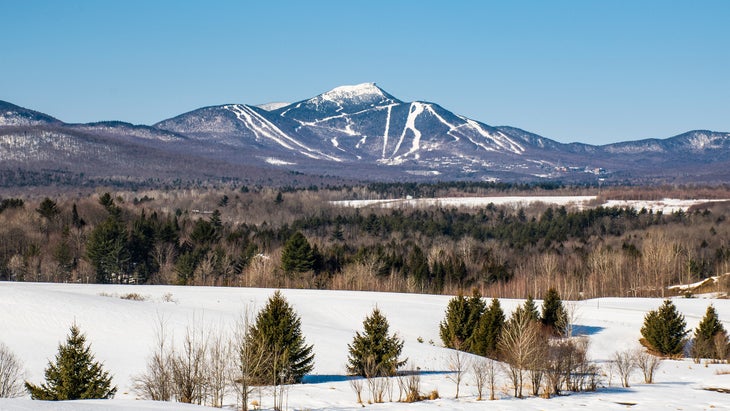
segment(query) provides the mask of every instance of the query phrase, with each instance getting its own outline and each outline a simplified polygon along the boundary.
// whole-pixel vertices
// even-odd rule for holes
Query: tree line
[[[150,192],[141,197],[129,192],[68,199],[61,198],[30,202],[19,199],[2,199],[0,210],[0,279],[16,281],[37,281],[329,288],[454,294],[477,287],[483,295],[523,298],[541,293],[552,287],[570,298],[609,296],[664,296],[667,285],[693,282],[730,271],[729,229],[725,223],[727,210],[721,206],[694,211],[665,214],[641,210],[597,207],[580,210],[540,205],[518,208],[490,205],[472,209],[435,207],[406,209],[352,209],[333,206],[328,199],[350,193],[378,193],[367,188],[349,188],[341,191],[309,190],[286,192],[262,187],[235,191]],[[729,280],[717,284],[718,290],[728,289]]]

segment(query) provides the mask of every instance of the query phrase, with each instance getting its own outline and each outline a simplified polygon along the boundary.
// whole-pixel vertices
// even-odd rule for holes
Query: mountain
[[[11,126],[29,126],[55,124],[62,123],[58,120],[45,114],[31,110],[0,100],[0,127]]]
[[[0,170],[56,170],[88,176],[131,180],[170,179],[242,179],[248,181],[288,181],[294,171],[300,183],[311,176],[326,176],[356,180],[400,181],[407,180],[471,180],[595,182],[599,179],[606,181],[653,183],[688,182],[720,183],[730,181],[730,134],[708,131],[692,131],[670,138],[624,142],[600,146],[578,143],[564,144],[515,127],[503,126],[495,127],[451,112],[435,103],[424,101],[404,102],[372,83],[338,87],[309,99],[292,103],[271,103],[258,106],[235,103],[200,108],[148,126],[117,122],[67,124],[50,116],[0,101]]]

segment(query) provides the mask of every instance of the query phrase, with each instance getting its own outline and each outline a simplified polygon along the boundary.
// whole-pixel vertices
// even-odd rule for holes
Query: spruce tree
[[[643,338],[639,341],[652,351],[663,356],[677,356],[683,353],[685,342],[685,337],[689,331],[686,328],[686,323],[683,315],[678,312],[675,305],[671,301],[667,299],[663,303],[658,310],[653,310],[646,314],[641,332]]]
[[[44,400],[107,399],[113,397],[117,388],[111,386],[112,377],[102,368],[102,364],[96,361],[90,349],[90,345],[86,345],[86,338],[74,323],[71,328],[65,344],[60,344],[54,362],[49,362],[48,366],[45,371],[46,382],[38,386],[28,382],[24,383],[32,399]]]
[[[494,297],[489,306],[481,317],[477,329],[473,335],[473,342],[471,346],[473,353],[495,359],[498,357],[498,344],[505,322],[505,316],[498,299]]]
[[[727,344],[727,333],[723,325],[720,321],[716,311],[712,305],[709,305],[703,318],[694,332],[694,339],[692,349],[693,358],[705,358],[720,359],[715,346],[715,340],[718,338]]]
[[[261,383],[278,385],[283,383],[300,382],[306,373],[310,372],[314,366],[313,345],[306,345],[301,330],[301,320],[278,289],[269,299],[266,305],[258,314],[255,322],[251,329],[251,340],[263,344],[272,357],[271,365],[264,375],[258,376]]]
[[[305,272],[313,269],[315,262],[315,255],[313,250],[306,238],[301,232],[297,231],[285,243],[282,251],[281,260],[282,268],[286,273],[299,272]]]
[[[524,304],[524,313],[530,317],[534,321],[540,321],[541,319],[535,302],[532,296],[530,294]]]
[[[347,344],[349,352],[347,370],[350,374],[370,377],[377,376],[394,376],[397,370],[408,361],[399,359],[404,342],[395,335],[388,336],[389,324],[378,308],[375,308],[370,316],[367,316],[363,322],[364,333],[356,332],[352,344]]]
[[[564,335],[567,324],[567,314],[564,308],[558,292],[554,288],[550,288],[545,296],[543,300],[541,320],[543,325],[552,333],[556,335]]]
[[[444,346],[469,352],[473,352],[473,347],[474,339],[473,335],[477,328],[485,309],[485,304],[476,289],[472,297],[467,298],[460,294],[449,301],[446,313],[444,320],[440,323],[440,336]]]

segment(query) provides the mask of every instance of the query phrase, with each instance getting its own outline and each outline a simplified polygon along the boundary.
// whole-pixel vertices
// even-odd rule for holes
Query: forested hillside
[[[308,189],[249,187],[164,191],[103,193],[87,196],[28,199],[4,198],[0,204],[0,280],[20,281],[81,282],[323,288],[438,293],[455,293],[477,287],[483,295],[509,297],[537,296],[554,286],[566,299],[605,296],[663,296],[667,285],[692,282],[730,271],[730,229],[726,221],[730,208],[724,202],[684,212],[664,214],[641,210],[595,207],[582,210],[543,205],[520,208],[493,205],[471,208],[350,208],[331,205],[330,200],[405,196],[482,195],[581,193],[590,190],[556,186],[523,186],[457,183],[450,185],[377,184],[369,186]],[[610,195],[618,197],[632,191],[613,189]],[[718,291],[727,291],[727,281],[717,284]],[[704,188],[702,195],[713,195],[713,189]],[[656,190],[654,196],[672,194]],[[727,194],[718,188],[714,195]]]

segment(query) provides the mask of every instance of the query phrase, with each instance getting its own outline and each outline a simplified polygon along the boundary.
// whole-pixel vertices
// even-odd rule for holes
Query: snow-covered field
[[[582,209],[594,206],[630,208],[637,210],[644,209],[655,212],[672,213],[680,210],[685,211],[690,207],[694,205],[712,202],[720,202],[729,200],[705,199],[698,199],[686,200],[666,198],[661,200],[608,200],[601,204],[593,204],[597,196],[498,196],[494,197],[453,197],[431,198],[380,199],[368,200],[352,200],[332,201],[334,205],[357,208],[372,207],[384,207],[388,208],[405,207],[428,207],[432,206],[451,207],[483,207],[489,204],[511,206],[516,208],[529,206],[532,204],[541,203],[549,205],[571,207]]]
[[[704,389],[708,387],[730,389],[730,365],[696,365],[691,360],[664,361],[653,385],[643,384],[640,372],[633,375],[631,388],[619,388],[616,375],[597,392],[568,395],[550,399],[534,398],[512,399],[506,380],[500,381],[499,400],[477,402],[475,388],[467,375],[459,400],[454,400],[455,386],[447,377],[449,350],[439,347],[438,324],[442,320],[449,297],[428,295],[304,290],[283,290],[284,295],[300,315],[306,341],[315,346],[316,366],[306,383],[291,387],[288,396],[288,409],[353,410],[362,408],[355,403],[355,395],[344,376],[347,348],[356,330],[361,330],[363,318],[376,306],[388,317],[391,327],[405,342],[403,355],[423,371],[422,391],[438,390],[441,399],[413,404],[389,403],[365,406],[380,410],[465,410],[491,408],[503,410],[541,409],[548,410],[625,409],[629,403],[636,410],[677,409],[730,409],[730,395]],[[274,291],[268,289],[151,286],[74,285],[62,284],[0,283],[0,339],[24,362],[28,380],[39,383],[48,360],[54,356],[59,342],[64,341],[74,320],[92,343],[92,350],[114,376],[114,383],[120,388],[114,400],[61,403],[47,403],[22,399],[0,399],[0,411],[37,410],[184,410],[207,409],[178,404],[137,401],[130,389],[131,377],[142,372],[154,338],[154,326],[159,316],[164,317],[176,336],[181,336],[187,324],[202,323],[228,330],[246,308],[258,310]],[[576,331],[590,336],[590,357],[602,365],[614,351],[637,346],[644,313],[661,305],[661,300],[604,298],[577,302]],[[695,328],[710,303],[714,304],[726,328],[730,328],[730,300],[675,299],[676,306],[685,316],[689,327]],[[522,301],[502,299],[502,305],[507,314]],[[145,297],[144,301],[125,300],[118,297],[128,293],[137,293]],[[265,394],[260,401],[264,409],[272,407],[270,396]],[[226,402],[232,406],[235,399]]]

